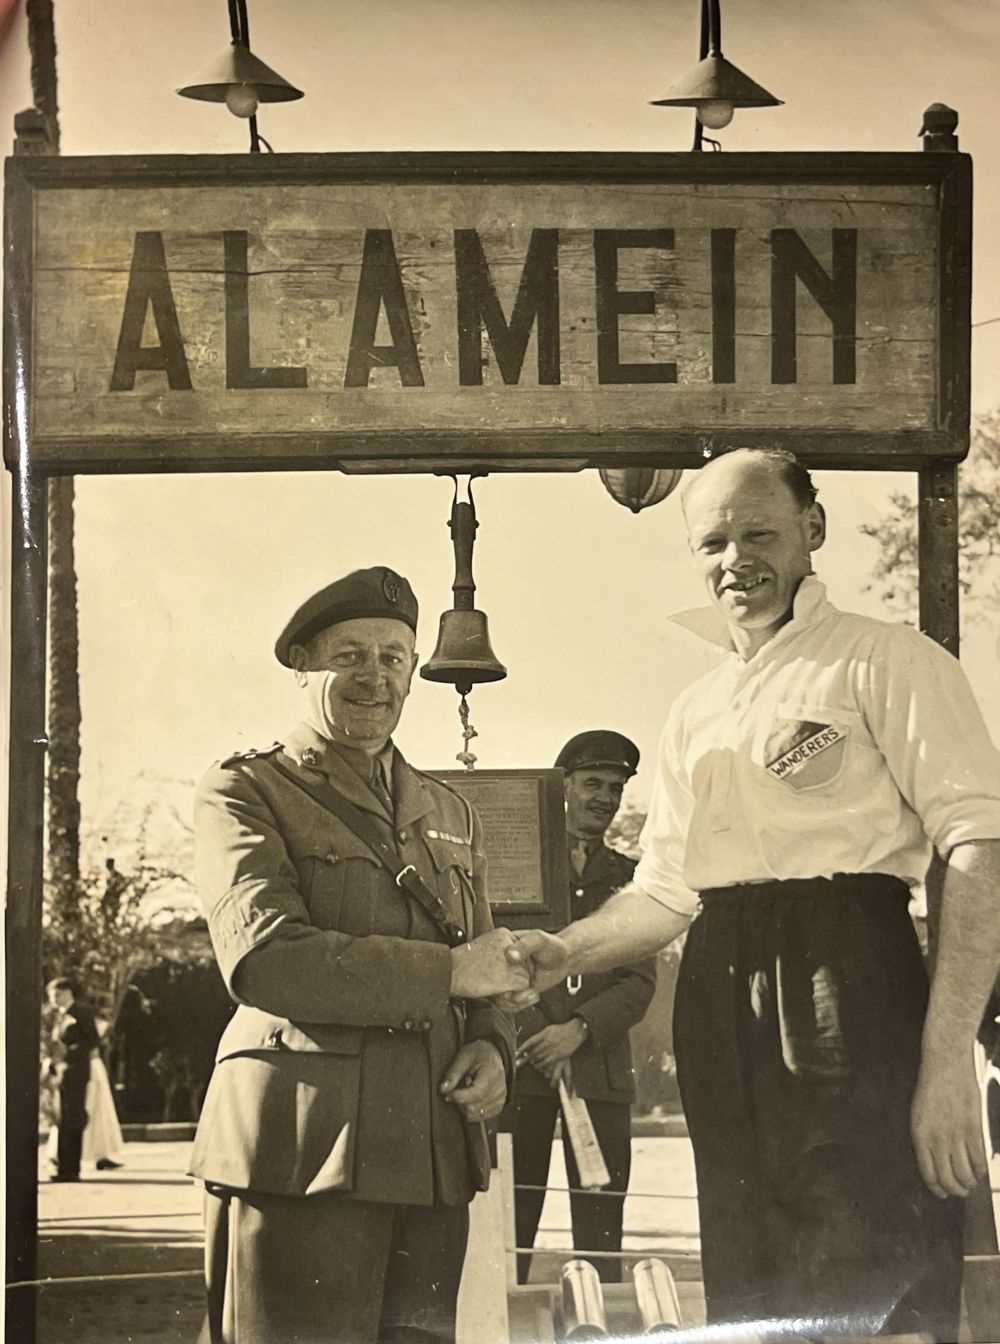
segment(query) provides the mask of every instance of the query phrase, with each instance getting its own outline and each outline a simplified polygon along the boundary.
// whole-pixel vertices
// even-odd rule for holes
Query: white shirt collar
[[[772,638],[782,636],[794,628],[799,629],[816,623],[834,608],[828,599],[825,585],[814,575],[807,575],[800,583],[793,600],[792,617]],[[730,652],[735,652],[728,626],[721,612],[714,605],[679,612],[669,618],[672,624],[676,624],[708,642]]]

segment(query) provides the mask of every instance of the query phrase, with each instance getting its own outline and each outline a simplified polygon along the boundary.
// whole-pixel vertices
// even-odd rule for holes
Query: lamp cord
[[[250,35],[246,0],[228,0],[231,36],[232,44],[243,46],[249,53],[250,47]],[[272,146],[259,133],[256,113],[248,119],[250,142],[250,152],[259,153],[263,144],[269,152],[274,152]]]
[[[701,0],[699,50],[699,61],[706,60],[709,50],[709,31],[710,23],[709,6],[710,0]],[[692,152],[700,152],[703,147],[703,127],[696,113]],[[232,4],[236,0],[231,0]]]

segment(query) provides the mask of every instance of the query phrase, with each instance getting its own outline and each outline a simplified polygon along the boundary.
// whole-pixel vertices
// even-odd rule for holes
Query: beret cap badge
[[[304,645],[318,632],[342,622],[358,619],[379,618],[401,621],[416,632],[418,613],[417,599],[407,579],[386,566],[376,566],[354,571],[325,586],[302,603],[286,623],[275,644],[275,655],[283,665],[291,667],[290,649],[296,643]]]

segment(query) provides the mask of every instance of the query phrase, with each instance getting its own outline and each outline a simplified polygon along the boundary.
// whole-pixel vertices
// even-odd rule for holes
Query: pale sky
[[[122,798],[185,795],[171,781],[193,780],[217,756],[279,738],[297,718],[297,691],[270,654],[276,632],[304,596],[349,568],[385,562],[409,576],[421,600],[420,651],[432,652],[439,613],[451,602],[450,482],[427,477],[351,478],[332,473],[81,479],[78,488],[84,808],[88,823],[101,828]],[[263,111],[261,130],[279,151],[426,149],[687,149],[692,131],[689,113],[647,106],[697,57],[697,0],[426,0],[417,6],[388,0],[249,0],[253,50],[307,93],[302,102]],[[566,737],[586,727],[613,727],[636,739],[645,757],[632,797],[646,797],[657,737],[670,700],[715,657],[692,637],[670,629],[668,614],[703,600],[687,556],[676,497],[635,518],[606,495],[594,471],[576,475],[496,475],[478,483],[477,603],[488,612],[494,650],[511,671],[507,681],[472,694],[475,748],[484,767],[547,766]],[[1000,317],[1000,153],[996,133],[1000,8],[964,0],[847,0],[821,5],[792,0],[729,0],[723,7],[723,48],[730,59],[786,102],[782,108],[741,112],[720,137],[729,150],[914,150],[924,106],[940,100],[959,109],[961,147],[974,155],[976,178],[974,321]],[[70,154],[241,152],[247,130],[222,108],[180,100],[172,90],[196,77],[228,44],[225,0],[57,0],[63,152]],[[892,488],[913,489],[912,475],[826,473],[818,478],[832,528],[816,567],[838,605],[885,615],[876,597],[862,593],[875,553],[857,527],[876,518]],[[416,681],[397,740],[415,765],[449,767],[460,744],[454,691]],[[970,630],[963,655],[995,736],[1000,736],[996,626]],[[29,102],[23,18],[0,59],[0,119],[10,140],[13,112]],[[974,333],[974,408],[985,410],[999,403],[1000,322]]]

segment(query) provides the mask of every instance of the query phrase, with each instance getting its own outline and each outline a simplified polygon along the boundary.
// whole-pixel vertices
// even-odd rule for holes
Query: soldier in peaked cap
[[[538,1004],[517,1016],[519,1066],[513,1115],[515,1182],[518,1187],[546,1185],[559,1101],[557,1089],[561,1076],[585,1098],[611,1179],[609,1190],[597,1195],[571,1194],[573,1246],[585,1259],[587,1251],[621,1252],[623,1207],[629,1179],[631,1150],[630,1118],[635,1093],[628,1031],[645,1016],[656,987],[656,961],[652,958],[618,970],[569,978],[541,995]],[[631,879],[636,862],[605,844],[603,836],[618,810],[624,785],[637,770],[640,751],[627,737],[612,731],[593,729],[570,738],[554,762],[564,770],[573,918],[588,916]],[[515,1199],[517,1246],[533,1246],[545,1194],[539,1189],[517,1188]],[[594,1260],[602,1281],[619,1282],[623,1274],[620,1260],[600,1256]],[[576,1163],[564,1126],[563,1145],[571,1188],[580,1185]],[[532,1256],[518,1256],[519,1281],[527,1282]]]
[[[279,745],[230,757],[209,771],[198,790],[195,819],[197,880],[221,973],[239,1006],[221,1040],[193,1151],[191,1171],[205,1182],[208,1309],[202,1344],[245,1344],[249,1341],[430,1341],[451,1339],[468,1226],[468,1203],[490,1169],[483,1127],[504,1106],[514,1058],[510,1020],[485,997],[515,988],[503,953],[512,935],[491,925],[479,818],[458,794],[409,765],[392,742],[414,671],[417,600],[406,580],[385,566],[356,571],[322,589],[299,607],[276,640],[276,657],[293,670],[303,698],[302,721]]]

